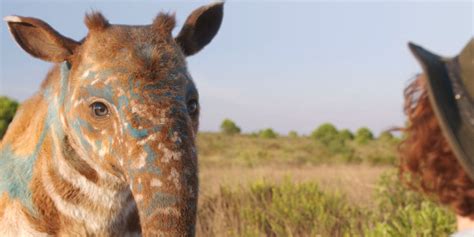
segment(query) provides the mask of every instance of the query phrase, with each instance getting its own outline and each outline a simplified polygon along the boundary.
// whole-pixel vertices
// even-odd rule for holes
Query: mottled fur
[[[120,236],[137,235],[194,236],[198,189],[195,137],[197,131],[199,110],[194,105],[198,100],[197,90],[186,68],[186,42],[193,42],[193,49],[202,49],[216,33],[223,14],[216,14],[214,20],[218,27],[197,27],[185,40],[172,37],[171,32],[175,24],[174,15],[159,14],[151,25],[139,26],[111,25],[100,12],[93,12],[84,19],[90,32],[84,40],[77,42],[62,36],[41,20],[14,16],[6,18],[11,32],[21,47],[30,54],[41,59],[59,63],[49,72],[38,93],[23,103],[0,145],[0,228],[5,236]],[[199,14],[204,14],[207,25],[212,17],[207,10],[222,11],[222,3],[198,8],[187,21],[187,25],[202,25],[191,21],[201,21]],[[100,103],[108,109],[106,116],[99,117],[93,110],[95,103]]]

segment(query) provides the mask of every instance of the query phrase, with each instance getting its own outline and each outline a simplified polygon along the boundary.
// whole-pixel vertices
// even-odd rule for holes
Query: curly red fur
[[[466,216],[474,220],[474,184],[463,169],[451,149],[443,134],[430,102],[427,90],[426,79],[424,75],[420,75],[404,91],[405,100],[404,111],[408,118],[408,127],[404,129],[407,137],[402,143],[399,148],[400,156],[400,175],[402,180],[412,188],[425,194],[435,197],[439,202],[452,208],[459,215]]]

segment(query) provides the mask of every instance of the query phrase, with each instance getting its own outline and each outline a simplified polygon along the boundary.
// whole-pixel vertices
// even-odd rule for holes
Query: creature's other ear
[[[74,50],[79,44],[79,43],[71,39],[61,35],[46,23],[41,20],[34,18],[15,16],[8,16],[3,19],[7,22],[9,29],[17,43],[27,52],[34,57],[51,62],[61,62],[67,60],[69,56],[73,54]]]
[[[180,45],[185,55],[188,56],[192,55],[196,53],[206,46],[214,37],[217,33],[220,27],[222,21],[223,15],[223,2],[219,2],[205,6],[199,8],[192,12],[190,16],[187,19],[184,25],[179,34],[176,38],[176,42]]]

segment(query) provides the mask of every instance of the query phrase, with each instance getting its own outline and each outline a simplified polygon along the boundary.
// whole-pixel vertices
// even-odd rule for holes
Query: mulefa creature
[[[196,9],[187,19],[177,37],[171,36],[175,23],[174,16],[160,13],[150,25],[141,26],[111,25],[98,11],[85,16],[85,23],[89,30],[88,36],[79,42],[61,35],[45,22],[34,18],[15,16],[9,16],[4,19],[17,43],[32,56],[57,64],[48,74],[38,93],[23,103],[1,144],[0,151],[0,236],[194,236],[198,193],[197,158],[195,140],[198,124],[199,107],[197,90],[187,70],[185,57],[195,54],[208,44],[217,33],[223,17],[223,3],[216,3]]]

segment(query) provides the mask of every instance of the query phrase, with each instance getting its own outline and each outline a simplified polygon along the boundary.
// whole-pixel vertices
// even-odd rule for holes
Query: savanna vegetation
[[[198,136],[201,184],[197,235],[203,236],[378,236],[447,236],[455,230],[455,216],[449,211],[429,199],[409,190],[399,181],[396,166],[397,160],[396,149],[400,139],[387,131],[375,136],[369,128],[363,127],[353,132],[347,129],[337,129],[334,125],[327,123],[317,127],[308,137],[292,131],[286,135],[278,134],[271,129],[264,129],[250,134],[202,133]]]

